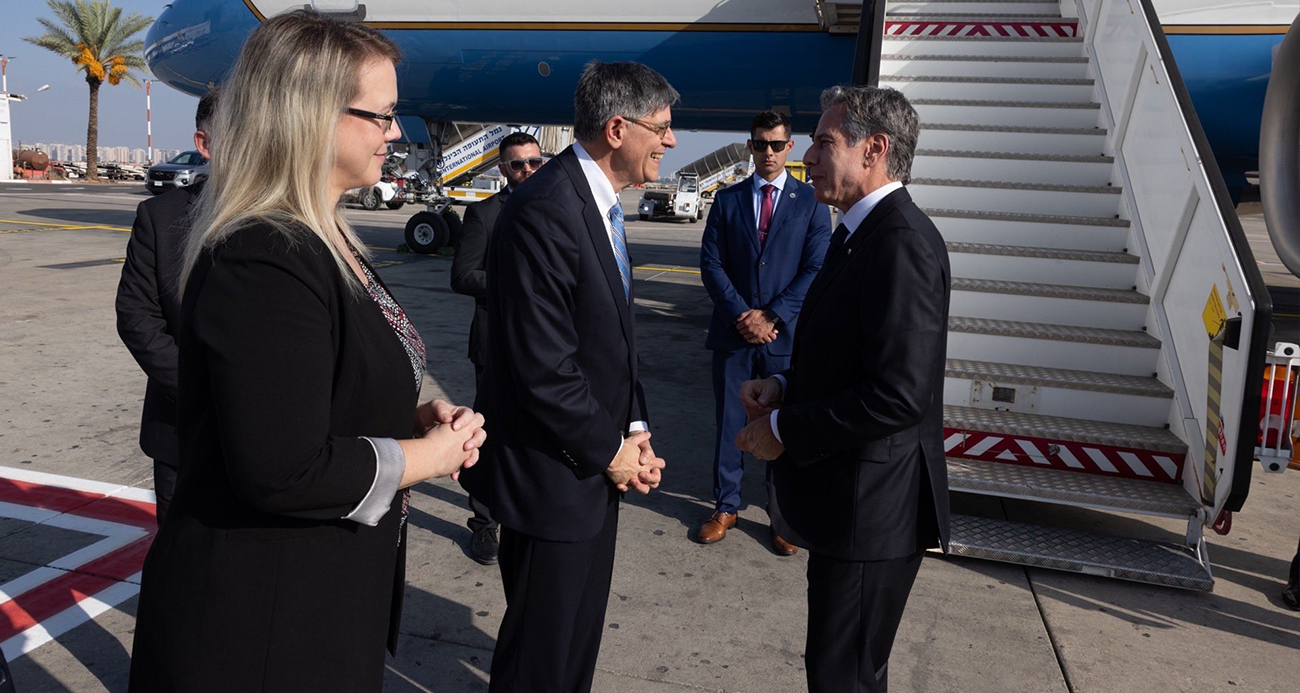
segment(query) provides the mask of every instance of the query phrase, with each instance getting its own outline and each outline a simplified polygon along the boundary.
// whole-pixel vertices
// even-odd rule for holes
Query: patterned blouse
[[[366,277],[366,291],[380,308],[385,318],[404,347],[412,368],[416,387],[417,399],[422,385],[426,364],[426,348],[418,332],[401,307],[376,278],[370,267],[361,258],[355,249],[351,249]],[[398,534],[399,547],[404,540],[406,523],[409,515],[410,489],[403,489]]]
[[[412,367],[416,385],[417,397],[421,387],[426,366],[426,348],[418,332],[401,307],[376,278],[371,269],[360,257],[354,249],[353,253],[367,278],[366,291],[381,309],[387,321],[401,342],[408,356]]]

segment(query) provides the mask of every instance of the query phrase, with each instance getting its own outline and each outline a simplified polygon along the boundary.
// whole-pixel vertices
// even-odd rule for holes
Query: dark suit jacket
[[[769,309],[781,320],[778,338],[766,346],[770,353],[783,356],[791,353],[799,313],[809,286],[822,266],[831,233],[830,215],[826,206],[816,201],[812,187],[788,175],[774,211],[766,241],[760,249],[753,206],[753,179],[749,178],[718,193],[709,213],[701,245],[701,272],[704,285],[715,305],[706,343],[707,348],[717,351],[736,351],[751,346],[733,326],[737,317],[751,308]]]
[[[185,288],[180,352],[179,427],[183,458],[173,505],[145,561],[132,666],[131,691],[379,691],[382,686],[385,639],[395,637],[400,609],[404,551],[398,493],[380,524],[371,528],[343,518],[370,492],[377,464],[372,445],[358,436],[411,438],[418,390],[405,349],[373,300],[350,289],[324,245],[304,232],[293,241],[264,223],[242,229],[200,260]]]
[[[782,537],[814,551],[849,560],[882,560],[910,555],[921,549],[947,544],[948,494],[942,431],[942,413],[950,275],[945,243],[935,227],[903,188],[888,195],[874,208],[840,251],[831,255],[806,296],[777,425],[786,450],[772,473],[781,511]]]
[[[635,326],[603,221],[606,210],[598,209],[574,151],[570,147],[543,167],[511,195],[500,215],[488,253],[490,359],[477,405],[486,415],[490,434],[480,463],[459,475],[471,496],[485,503],[499,523],[530,536],[552,541],[577,541],[595,537],[618,493],[603,473],[619,449],[622,436],[632,421],[648,420],[638,374]]]
[[[481,368],[486,366],[488,359],[487,249],[496,220],[509,194],[504,190],[484,200],[469,205],[466,209],[460,240],[451,269],[451,287],[455,292],[474,297],[475,301],[475,310],[470,330],[468,355],[473,363]]]
[[[120,338],[148,377],[143,408],[140,438],[141,448],[149,457],[176,466],[179,454],[176,430],[176,408],[178,371],[177,338],[181,313],[177,285],[192,204],[199,194],[200,185],[170,191],[141,203],[137,209],[116,298],[117,327]]]

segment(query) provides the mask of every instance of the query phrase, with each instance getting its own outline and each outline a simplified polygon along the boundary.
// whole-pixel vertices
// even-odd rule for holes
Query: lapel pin
[[[791,199],[795,199],[796,198],[796,194],[795,192],[791,192],[789,195],[789,196]]]

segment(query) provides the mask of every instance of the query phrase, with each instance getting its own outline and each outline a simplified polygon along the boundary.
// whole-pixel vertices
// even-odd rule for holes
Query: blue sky
[[[20,40],[25,36],[36,36],[43,33],[37,17],[53,18],[44,0],[0,0],[0,15],[6,20],[0,23],[0,54],[17,58],[8,64],[8,85],[11,93],[30,95],[30,99],[11,106],[12,132],[15,143],[52,142],[85,143],[88,112],[88,86],[69,60]],[[116,87],[105,83],[100,91],[99,120],[99,145],[144,148],[146,141],[145,90],[123,82]],[[155,148],[174,149],[192,148],[193,116],[198,100],[161,84],[154,84],[152,89],[153,141]],[[122,7],[126,13],[135,12],[156,18],[167,0],[114,0],[112,4]],[[32,93],[43,84],[50,84],[50,90],[37,94]],[[136,36],[143,40],[145,31]]]
[[[23,41],[20,37],[40,35],[44,30],[36,21],[38,17],[53,17],[43,0],[0,0],[0,54],[16,58],[9,63],[8,83],[11,93],[31,95],[29,100],[11,105],[11,114],[14,143],[54,142],[85,143],[88,109],[88,86],[69,60]],[[99,123],[99,145],[104,146],[124,146],[134,149],[146,146],[145,91],[124,82],[117,86],[104,84],[100,92]],[[198,100],[158,82],[152,88],[153,146],[164,149],[186,149],[192,147],[193,117]],[[672,171],[720,146],[744,139],[744,134],[678,132],[679,146],[665,157],[664,171]],[[122,7],[126,13],[135,12],[153,17],[160,14],[168,0],[113,0],[113,5]],[[807,143],[806,137],[796,144],[796,154],[801,154]],[[37,94],[33,93],[43,84],[50,84],[50,90]],[[136,36],[143,40],[146,31]]]

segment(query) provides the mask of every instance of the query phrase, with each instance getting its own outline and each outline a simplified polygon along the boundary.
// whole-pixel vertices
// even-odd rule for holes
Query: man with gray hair
[[[775,519],[783,537],[810,550],[806,660],[809,689],[814,693],[837,691],[879,692],[887,690],[887,664],[894,637],[925,549],[947,545],[949,508],[942,430],[942,413],[950,275],[945,243],[932,222],[911,199],[906,188],[918,134],[918,115],[900,92],[872,87],[834,87],[822,93],[823,114],[804,160],[818,200],[841,210],[841,222],[832,237],[823,269],[807,291],[789,370],[770,378],[745,382],[740,395],[752,422],[738,435],[737,446],[763,459],[776,460],[772,481],[781,511]]]
[[[661,157],[676,141],[671,128],[671,108],[679,95],[659,73],[637,62],[596,63],[588,64],[575,91],[575,142],[514,191],[502,209],[488,250],[489,354],[477,406],[504,426],[494,429],[479,464],[461,473],[463,487],[488,507],[501,526],[499,561],[507,603],[491,666],[490,692],[590,691],[602,633],[612,571],[620,494],[630,489],[645,494],[658,485],[664,462],[651,448],[644,394],[639,382],[631,264],[619,191],[658,178]]]

